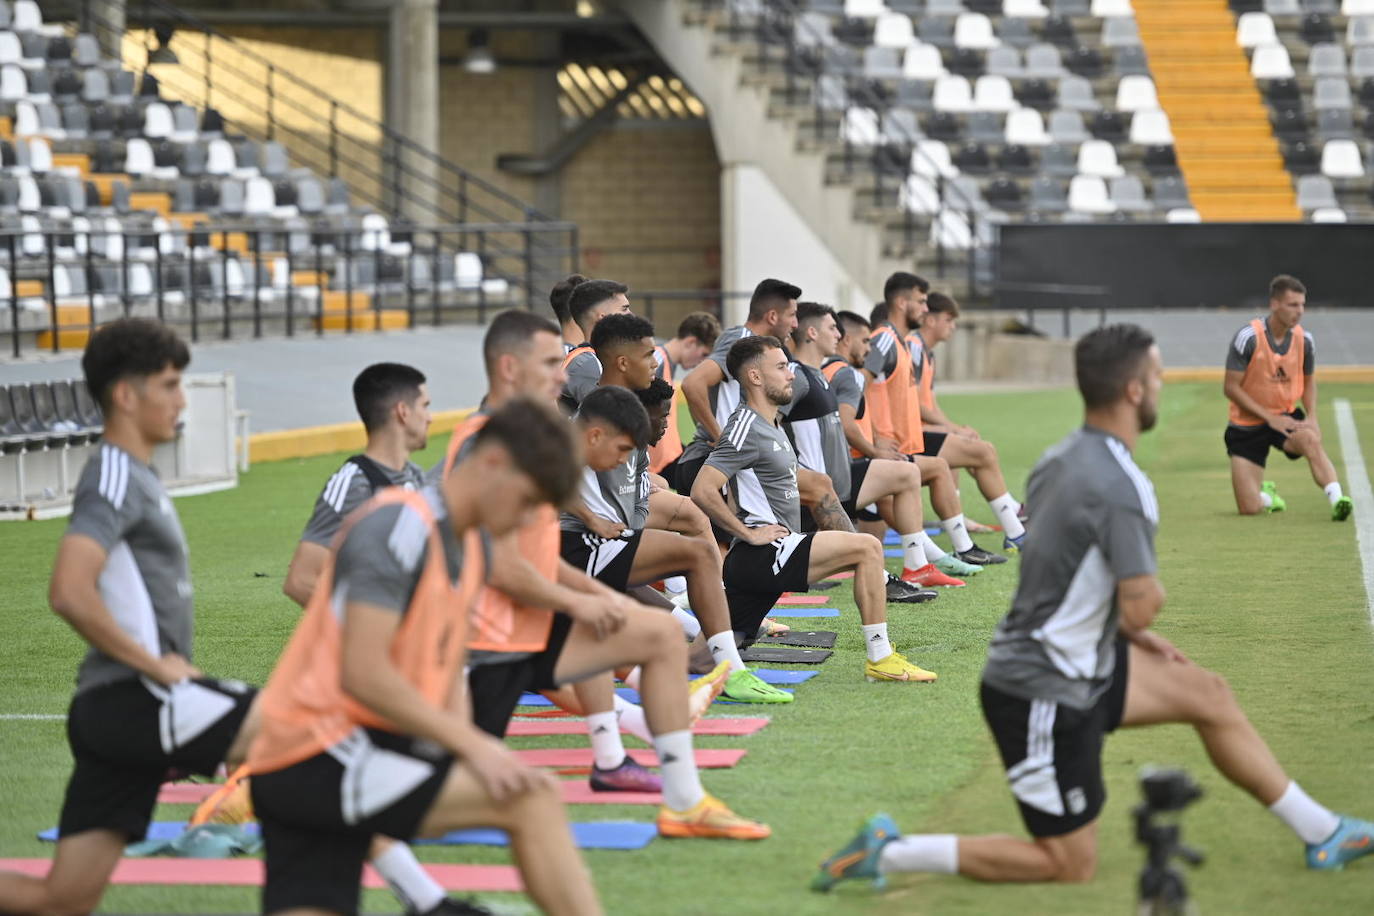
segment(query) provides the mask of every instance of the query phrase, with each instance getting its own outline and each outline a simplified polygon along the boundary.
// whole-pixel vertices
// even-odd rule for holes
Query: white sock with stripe
[[[925,565],[927,561],[924,545],[925,533],[921,532],[909,534],[900,534],[900,539],[904,554],[904,567],[908,569],[918,569]]]
[[[588,732],[593,752],[596,767],[603,770],[613,769],[621,765],[626,758],[626,752],[621,739],[619,718],[615,710],[607,712],[590,714],[586,719]]]
[[[947,554],[930,536],[923,531],[922,536],[923,549],[927,563],[935,563]]]
[[[662,792],[664,804],[675,811],[684,811],[697,805],[705,796],[694,757],[691,730],[683,729],[654,737],[654,745],[658,756],[663,785]]]
[[[975,546],[967,530],[963,513],[941,520],[941,525],[951,538],[955,553],[961,553],[970,549]]]
[[[729,661],[732,673],[746,668],[739,654],[733,631],[725,631],[707,637],[707,644],[713,660],[717,665],[724,661]]]
[[[885,874],[895,872],[918,872],[952,874],[958,873],[958,847],[956,835],[904,835],[886,844],[880,853],[878,865],[879,872]]]
[[[395,840],[380,854],[371,860],[372,865],[387,883],[397,898],[408,908],[418,912],[425,912],[437,906],[446,896],[444,889],[428,874],[407,844]]]
[[[877,662],[891,655],[894,651],[889,640],[887,622],[864,625],[862,627],[868,661]]]
[[[1025,529],[1018,516],[1019,504],[1008,492],[987,502],[993,510],[1003,529],[1004,534],[1009,538],[1018,538],[1025,534]]]
[[[670,613],[679,624],[688,640],[693,640],[700,634],[702,629],[700,623],[694,614],[687,610],[675,607]]]

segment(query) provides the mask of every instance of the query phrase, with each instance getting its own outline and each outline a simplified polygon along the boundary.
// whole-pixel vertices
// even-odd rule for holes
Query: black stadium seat
[[[91,395],[84,380],[73,380],[72,388],[76,403],[77,412],[83,425],[89,428],[103,428],[103,416],[100,408]]]
[[[1024,79],[1016,89],[1015,96],[1018,102],[1024,106],[1047,112],[1055,107],[1055,90],[1045,79]]]
[[[1316,11],[1303,16],[1300,33],[1303,39],[1309,45],[1332,42],[1336,40],[1335,31],[1329,18],[1323,14]]]
[[[1101,76],[1104,71],[1104,63],[1101,55],[1096,49],[1084,47],[1076,47],[1066,56],[1065,65],[1071,73],[1091,79]]]
[[[1012,174],[1027,175],[1034,173],[1035,164],[1029,150],[1024,146],[1016,144],[1004,146],[997,161],[998,169]]]
[[[952,161],[962,172],[972,174],[983,174],[991,171],[991,159],[985,147],[977,142],[966,142],[959,147],[952,157]]]
[[[1042,21],[1041,34],[1043,40],[1067,48],[1077,46],[1077,37],[1071,19],[1065,16],[1053,13]]]
[[[1172,145],[1155,145],[1147,148],[1143,155],[1143,163],[1148,171],[1152,174],[1178,173],[1178,166],[1175,149]]]
[[[985,70],[985,62],[983,54],[979,51],[966,48],[955,48],[951,52],[946,60],[947,69],[952,73],[972,79],[982,74]]]
[[[1127,122],[1119,112],[1103,110],[1095,113],[1090,120],[1088,127],[1094,137],[1116,143],[1122,142],[1126,138]]]
[[[1005,177],[998,177],[989,184],[984,194],[986,200],[991,206],[1004,211],[1018,211],[1024,208],[1024,199],[1019,185],[1012,179]]]
[[[1283,157],[1286,168],[1295,175],[1313,174],[1319,171],[1319,162],[1317,153],[1303,139],[1286,145],[1283,149]]]

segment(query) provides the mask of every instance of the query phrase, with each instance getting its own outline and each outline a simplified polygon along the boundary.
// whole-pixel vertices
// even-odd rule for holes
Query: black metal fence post
[[[55,280],[55,256],[53,248],[53,236],[49,233],[43,234],[47,258],[47,281],[46,288],[50,319],[51,335],[51,350],[55,353],[59,351],[59,319],[56,301]]]
[[[199,341],[198,283],[195,237],[188,239],[188,286],[190,301],[191,323],[191,330],[192,342]],[[161,245],[157,246],[160,261]]]
[[[11,314],[12,340],[12,350],[15,358],[19,358],[21,354],[20,325],[20,318],[17,288],[17,266],[16,235],[11,232],[6,235],[8,253],[10,294],[9,303]]]
[[[262,322],[260,294],[261,248],[261,229],[254,228],[251,235],[253,260],[251,281],[253,293],[253,336],[259,339],[262,335]]]

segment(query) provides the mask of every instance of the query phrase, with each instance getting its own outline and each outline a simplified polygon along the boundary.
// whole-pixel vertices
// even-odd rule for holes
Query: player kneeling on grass
[[[194,617],[187,544],[175,509],[150,463],[155,446],[173,440],[185,399],[180,376],[190,357],[186,345],[167,327],[150,319],[120,319],[94,333],[81,360],[86,382],[104,417],[103,443],[87,462],[76,488],[69,525],[58,549],[50,587],[50,605],[90,646],[79,670],[66,728],[74,763],[62,808],[56,855],[45,879],[0,871],[0,912],[11,914],[74,914],[94,911],[127,844],[145,838],[160,787],[169,770],[210,774],[223,762],[242,762],[255,718],[255,690],[238,682],[207,678],[190,662]]]
[[[539,906],[548,913],[589,914],[601,911],[594,890],[571,838],[555,780],[521,763],[497,740],[473,726],[462,678],[468,619],[485,578],[489,535],[506,534],[542,502],[564,503],[575,490],[577,446],[554,409],[519,399],[493,415],[478,435],[472,454],[440,484],[415,492],[388,487],[346,521],[300,623],[262,693],[262,728],[251,747],[252,795],[265,843],[264,913],[303,912],[356,913],[362,865],[375,833],[403,840],[479,825],[508,831],[526,888]]]
[[[1162,606],[1165,592],[1157,577],[1154,542],[1159,510],[1151,483],[1131,457],[1140,434],[1155,425],[1162,378],[1161,356],[1149,333],[1136,325],[1113,325],[1084,335],[1075,349],[1077,383],[1085,403],[1085,424],[1043,455],[1029,479],[1028,495],[1036,510],[1037,536],[1027,544],[1013,606],[993,635],[980,689],[984,714],[998,746],[1031,841],[1008,836],[901,835],[886,814],[870,819],[851,843],[822,864],[812,886],[823,891],[846,878],[882,879],[892,872],[958,873],[977,880],[1007,882],[1087,881],[1094,873],[1097,857],[1097,823],[1105,798],[1100,757],[1104,735],[1120,727],[1182,722],[1194,726],[1221,774],[1265,805],[1305,842],[1308,867],[1328,870],[1374,851],[1374,824],[1336,815],[1310,798],[1283,770],[1221,677],[1190,662],[1170,642],[1148,630]]]
[[[779,339],[769,336],[750,336],[733,343],[727,358],[729,375],[740,382],[742,398],[693,484],[692,498],[714,522],[736,537],[724,561],[724,579],[734,632],[752,641],[762,620],[785,591],[805,591],[811,583],[841,571],[853,570],[854,593],[861,617],[867,655],[865,673],[870,681],[933,681],[937,676],[911,663],[892,647],[887,634],[883,546],[876,538],[855,533],[826,530],[802,535],[795,452],[779,423],[779,407],[791,403],[793,375]],[[739,511],[732,513],[721,492],[728,482]]]

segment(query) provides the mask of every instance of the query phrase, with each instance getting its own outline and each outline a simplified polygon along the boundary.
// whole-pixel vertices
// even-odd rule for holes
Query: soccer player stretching
[[[812,886],[823,891],[845,878],[881,879],[890,872],[956,873],[982,881],[1087,881],[1096,869],[1097,822],[1105,797],[1100,758],[1103,736],[1118,727],[1184,722],[1194,727],[1220,772],[1267,807],[1305,843],[1309,868],[1330,869],[1374,851],[1374,824],[1336,815],[1309,797],[1285,772],[1244,714],[1223,678],[1190,662],[1172,644],[1149,629],[1165,600],[1157,575],[1154,542],[1159,510],[1151,483],[1131,458],[1138,437],[1155,424],[1162,374],[1160,355],[1149,333],[1134,325],[1113,325],[1092,332],[1079,341],[1075,354],[1077,381],[1085,403],[1085,424],[1044,454],[1030,477],[1028,495],[1037,512],[1037,536],[1028,542],[1012,607],[993,635],[981,687],[983,712],[998,746],[1031,841],[1009,836],[901,835],[886,814],[870,819],[851,843],[824,862]]]
[[[1314,480],[1329,497],[1333,521],[1343,521],[1352,513],[1352,500],[1343,494],[1334,467],[1323,447],[1316,412],[1317,387],[1313,376],[1315,359],[1313,339],[1299,324],[1305,308],[1305,286],[1296,278],[1280,274],[1270,284],[1270,314],[1266,319],[1256,318],[1236,333],[1226,355],[1224,392],[1230,403],[1230,420],[1223,439],[1230,459],[1234,496],[1241,515],[1281,511],[1287,506],[1272,482],[1262,480],[1269,448],[1279,449],[1290,460],[1306,457]]]

